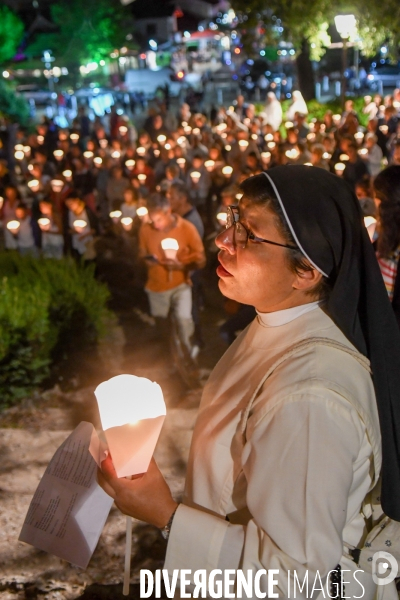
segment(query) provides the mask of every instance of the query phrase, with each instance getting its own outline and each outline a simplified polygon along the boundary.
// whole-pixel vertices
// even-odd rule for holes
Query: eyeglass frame
[[[300,250],[297,246],[288,245],[261,238],[255,235],[250,231],[247,228],[240,220],[239,208],[235,205],[231,205],[227,207],[227,219],[226,230],[234,226],[238,223],[242,226],[247,235],[247,238],[243,245],[243,249],[246,247],[249,239],[252,241],[262,243],[266,243],[277,246],[286,248],[292,250]],[[232,224],[228,226],[228,218],[230,214],[232,217]],[[235,232],[234,233],[234,242],[236,246]]]

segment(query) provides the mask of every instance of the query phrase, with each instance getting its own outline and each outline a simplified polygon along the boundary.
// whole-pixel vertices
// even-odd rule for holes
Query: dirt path
[[[45,600],[100,599],[122,598],[120,584],[122,578],[125,541],[125,519],[117,509],[113,507],[96,550],[86,571],[73,567],[68,563],[16,540],[35,489],[53,453],[74,427],[84,419],[99,427],[97,408],[93,391],[97,384],[114,375],[126,372],[148,377],[158,382],[163,390],[167,406],[167,416],[156,452],[156,458],[176,498],[182,495],[189,445],[202,390],[189,391],[184,387],[157,338],[157,333],[138,308],[119,311],[118,321],[109,324],[107,337],[96,350],[80,352],[78,348],[69,367],[69,376],[60,376],[60,384],[47,391],[0,415],[0,454],[2,458],[0,466],[0,600],[41,599]],[[134,522],[131,582],[137,583],[140,568],[159,568],[163,563],[165,544],[157,529],[139,522]],[[217,334],[217,322],[223,314],[214,307],[204,315],[206,346],[199,359],[205,376],[225,349]],[[131,598],[139,598],[138,585],[131,585]]]

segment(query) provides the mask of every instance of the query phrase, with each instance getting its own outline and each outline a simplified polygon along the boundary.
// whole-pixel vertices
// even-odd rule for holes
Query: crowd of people
[[[176,114],[162,102],[150,107],[139,131],[120,110],[113,109],[107,119],[96,118],[92,122],[82,109],[69,129],[60,129],[50,120],[37,125],[35,133],[18,132],[12,160],[0,159],[0,197],[5,249],[56,259],[70,253],[79,260],[90,261],[96,258],[96,239],[111,229],[136,239],[138,244],[132,246],[149,268],[146,290],[152,315],[165,319],[171,306],[179,306],[178,313],[184,314],[182,328],[189,348],[194,326],[189,313],[197,314],[201,299],[201,270],[205,263],[204,241],[213,238],[226,224],[228,207],[238,203],[241,196],[238,187],[244,179],[281,165],[296,164],[325,169],[347,181],[358,197],[365,217],[377,217],[377,205],[388,192],[383,173],[389,165],[400,165],[400,89],[387,97],[366,97],[363,113],[368,116],[368,127],[362,127],[352,100],[348,100],[341,115],[327,110],[322,120],[312,118],[300,93],[294,91],[292,104],[285,115],[274,93],[267,93],[264,109],[260,112],[240,95],[230,107],[213,108],[209,115],[192,111],[188,104],[182,104]],[[379,245],[380,258],[389,294],[393,295],[398,259],[398,237],[393,234],[391,244]],[[167,252],[160,246],[163,238],[179,238],[178,248]],[[194,311],[188,293],[191,286],[194,291]],[[211,242],[206,248],[216,250]]]

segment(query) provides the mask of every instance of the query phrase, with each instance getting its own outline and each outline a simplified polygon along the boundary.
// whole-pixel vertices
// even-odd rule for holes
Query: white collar
[[[265,327],[275,327],[287,324],[302,315],[319,307],[319,302],[318,301],[293,307],[288,309],[267,313],[262,313],[257,310],[258,322]]]

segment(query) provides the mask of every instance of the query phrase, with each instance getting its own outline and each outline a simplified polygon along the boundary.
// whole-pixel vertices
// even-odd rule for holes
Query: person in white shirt
[[[258,317],[243,331],[214,369],[203,395],[191,447],[184,499],[177,504],[154,460],[145,474],[136,480],[117,479],[110,456],[103,462],[98,481],[123,512],[159,527],[168,541],[165,567],[171,576],[175,569],[214,571],[263,573],[262,592],[269,590],[266,570],[275,569],[275,590],[281,598],[310,597],[304,589],[293,596],[294,573],[300,581],[320,577],[322,584],[312,598],[334,597],[335,577],[346,571],[341,597],[398,600],[394,581],[385,586],[376,585],[370,573],[359,571],[353,551],[363,546],[368,529],[368,495],[382,475],[382,507],[391,518],[400,521],[400,493],[399,462],[396,450],[400,440],[398,390],[400,386],[400,336],[368,234],[364,226],[356,196],[341,178],[320,169],[294,165],[277,167],[243,182],[239,188],[243,194],[238,206],[229,207],[227,228],[217,236],[220,264],[217,270],[220,290],[225,296],[256,307]]]

